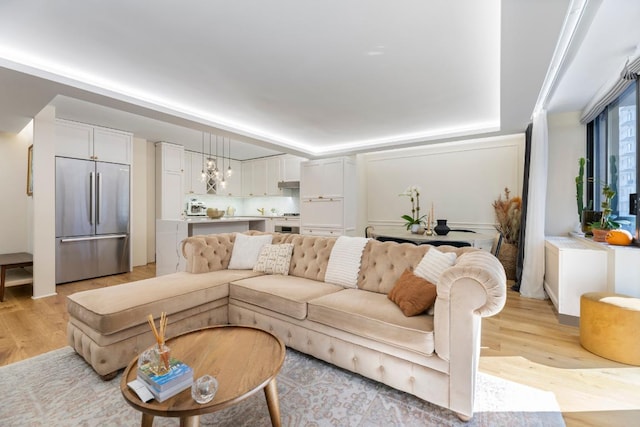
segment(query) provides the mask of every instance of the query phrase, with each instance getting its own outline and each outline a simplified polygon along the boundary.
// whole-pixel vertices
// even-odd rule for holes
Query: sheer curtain
[[[526,217],[526,232],[524,242],[524,262],[520,287],[520,292],[522,296],[541,299],[545,299],[546,295],[543,286],[545,265],[544,261],[546,193],[547,179],[547,163],[548,141],[547,118],[546,110],[541,110],[533,114],[533,123],[530,160],[528,199]]]

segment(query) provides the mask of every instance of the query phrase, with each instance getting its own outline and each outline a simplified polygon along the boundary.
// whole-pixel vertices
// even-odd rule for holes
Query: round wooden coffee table
[[[281,426],[279,404],[275,379],[284,361],[285,347],[281,340],[268,332],[256,328],[241,326],[220,326],[197,330],[169,339],[166,343],[170,348],[173,356],[191,366],[194,372],[194,380],[206,374],[215,376],[219,384],[218,390],[213,400],[205,404],[199,404],[192,399],[190,388],[160,403],[154,400],[145,403],[126,385],[137,377],[137,358],[132,361],[126,369],[121,380],[121,391],[126,401],[133,407],[142,412],[142,427],[152,427],[154,416],[179,417],[181,426],[199,426],[200,415],[217,411],[238,403],[263,388],[273,426]]]

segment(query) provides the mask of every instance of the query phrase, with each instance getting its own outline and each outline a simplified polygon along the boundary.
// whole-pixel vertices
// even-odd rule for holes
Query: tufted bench
[[[581,295],[580,308],[580,344],[589,351],[605,358],[627,364],[640,366],[640,299],[614,293],[598,292],[594,292]]]

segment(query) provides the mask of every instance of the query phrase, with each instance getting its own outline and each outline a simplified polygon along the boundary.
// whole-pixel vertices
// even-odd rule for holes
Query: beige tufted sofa
[[[273,243],[294,243],[289,275],[265,275],[248,270],[227,270],[236,234],[222,234],[190,237],[183,242],[183,253],[187,262],[186,271],[117,286],[72,294],[68,301],[69,320],[68,329],[69,343],[104,377],[125,366],[139,352],[153,343],[145,318],[147,314],[167,311],[169,318],[168,334],[172,336],[203,326],[225,323],[258,326],[277,335],[290,347],[452,410],[464,419],[472,416],[476,373],[479,356],[481,318],[495,314],[503,308],[506,295],[506,280],[503,266],[489,253],[470,248],[438,247],[442,251],[452,251],[458,254],[456,264],[443,273],[438,284],[434,315],[423,314],[407,318],[386,296],[405,269],[414,269],[431,246],[369,241],[364,249],[356,290],[323,282],[335,238],[273,233]]]

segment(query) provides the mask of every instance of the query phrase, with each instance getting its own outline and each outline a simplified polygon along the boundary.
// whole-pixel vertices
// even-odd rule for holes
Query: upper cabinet
[[[340,158],[325,159],[303,162],[301,166],[300,179],[301,184],[300,193],[301,198],[319,198],[344,197],[345,193],[345,188],[350,184],[349,180],[355,177],[348,176],[353,168],[351,166],[353,162],[342,157]]]
[[[156,218],[161,219],[180,219],[185,209],[184,204],[184,158],[185,153],[183,147],[179,145],[165,142],[160,142],[156,144]]]
[[[206,194],[207,190],[207,182],[202,180],[202,174],[204,167],[204,157],[202,153],[194,152],[184,150],[184,193],[191,194]]]
[[[58,119],[56,122],[56,155],[60,156],[83,159],[125,164],[131,164],[132,154],[132,134],[125,132]]]
[[[300,172],[301,162],[305,160],[304,158],[296,156],[290,155],[285,155],[280,157],[280,177],[279,181],[300,181]]]
[[[216,194],[223,196],[241,196],[242,188],[242,166],[240,161],[226,159],[224,163],[225,183],[224,187],[218,182]],[[231,175],[229,175],[229,164],[231,167]],[[220,167],[222,172],[222,164],[221,162]]]
[[[242,162],[242,196],[277,196],[282,195],[281,190],[277,187],[280,180],[280,161],[278,157],[267,158],[250,160]]]

